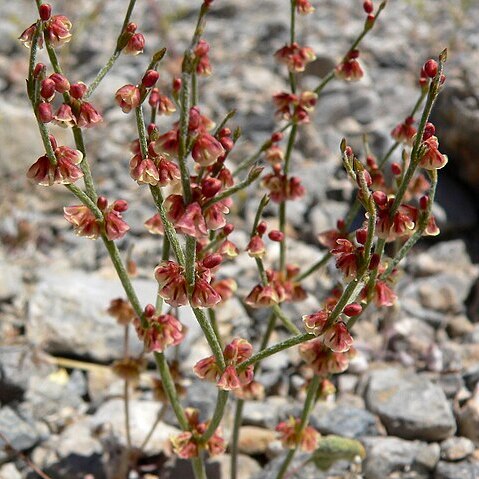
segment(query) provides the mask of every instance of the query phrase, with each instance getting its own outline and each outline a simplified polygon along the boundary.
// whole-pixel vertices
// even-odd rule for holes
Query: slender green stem
[[[93,93],[96,89],[100,83],[110,70],[120,55],[122,50],[115,50],[110,57],[107,62],[100,70],[94,79],[90,84],[87,91],[84,96],[85,99],[88,99]]]
[[[125,426],[127,445],[128,450],[131,451],[132,446],[131,433],[130,423],[129,400],[129,381],[124,379],[124,387],[123,394],[124,392],[123,398],[124,398],[123,402],[124,408]]]
[[[161,377],[164,389],[179,423],[180,427],[185,431],[189,429],[189,425],[185,414],[180,402],[173,379],[171,376],[170,370],[164,354],[156,351],[154,354],[156,364]]]
[[[140,150],[143,158],[146,158],[148,155],[148,145],[147,136],[144,118],[142,106],[140,104],[135,110],[135,115],[137,127],[139,138]]]
[[[205,335],[208,343],[212,351],[221,370],[224,370],[225,366],[225,362],[221,345],[219,340],[215,333],[214,329],[209,321],[206,316],[203,310],[199,308],[192,308],[197,320]]]
[[[182,84],[180,94],[180,104],[181,108],[180,112],[179,129],[179,137],[178,160],[180,169],[183,194],[187,205],[191,202],[191,197],[190,174],[186,163],[188,134],[189,113],[190,103],[190,95],[189,91],[190,87],[189,82],[189,73],[183,70],[182,77]]]
[[[195,273],[196,251],[196,239],[191,236],[186,236],[185,259],[185,268],[187,285],[190,293],[190,295],[192,291],[195,283]]]
[[[244,371],[249,365],[254,364],[262,360],[283,350],[288,349],[299,344],[303,343],[316,337],[314,334],[308,333],[302,333],[278,343],[263,350],[257,353],[252,356],[247,360],[241,363],[237,368],[237,370],[239,373]]]
[[[332,254],[328,252],[319,260],[302,273],[297,277],[294,279],[298,282],[304,280],[304,279],[320,269],[328,263],[332,256]]]
[[[195,479],[207,479],[204,463],[201,457],[196,457],[191,459],[191,463],[194,471]]]
[[[224,118],[216,128],[213,136],[217,136],[221,130],[225,127],[228,121],[236,115],[236,110],[232,110],[228,112]]]
[[[218,392],[216,406],[211,421],[210,421],[207,429],[201,438],[201,441],[206,442],[212,437],[216,430],[219,426],[224,414],[225,409],[229,394],[229,391],[219,390]]]
[[[281,308],[278,304],[275,304],[272,308],[274,312],[277,317],[283,324],[287,330],[291,333],[296,335],[300,333],[300,331],[294,324],[285,314]]]
[[[215,309],[209,307],[208,312],[208,316],[212,327],[219,342],[221,347],[223,347],[222,344],[222,339],[219,331],[217,317],[216,319],[216,314]]]
[[[84,174],[84,182],[86,191],[88,195],[93,201],[97,201],[97,196],[92,175],[87,158],[86,150],[81,129],[77,127],[73,127],[72,130],[76,146],[81,151],[83,155],[83,159],[80,165],[81,169]]]

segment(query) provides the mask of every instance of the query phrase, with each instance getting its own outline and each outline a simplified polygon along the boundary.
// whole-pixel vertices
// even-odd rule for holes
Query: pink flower
[[[252,290],[245,299],[245,303],[254,308],[270,307],[281,302],[282,299],[278,292],[272,285],[267,285],[265,286],[257,284]]]
[[[301,423],[301,419],[299,418],[290,417],[287,421],[283,421],[276,426],[276,431],[280,433],[280,437],[283,447],[290,448],[295,448],[299,445],[304,452],[313,452],[316,448],[320,435],[312,426],[306,426],[302,432],[299,431]]]
[[[198,136],[193,146],[192,153],[193,159],[201,166],[208,166],[214,164],[219,158],[225,154],[225,150],[219,141],[215,137],[205,132]]]
[[[305,15],[313,13],[315,9],[312,5],[308,0],[296,0],[296,8],[298,13],[302,15]]]
[[[176,128],[166,132],[166,133],[160,136],[157,140],[153,142],[152,147],[156,154],[160,155],[163,154],[170,156],[176,156],[178,152],[178,147],[179,143],[178,136],[178,131]]]
[[[178,231],[185,234],[199,239],[207,235],[208,232],[205,220],[202,213],[200,205],[196,202],[187,205],[184,212],[185,213],[173,224]]]
[[[31,25],[28,28],[23,31],[19,38],[20,42],[22,42],[25,47],[29,48],[32,46],[33,38],[34,34],[36,30],[36,25],[35,23]],[[38,47],[42,49],[43,43],[43,39],[41,34],[38,39]]]
[[[162,187],[177,183],[181,178],[180,170],[178,166],[174,163],[170,161],[163,157],[159,158],[157,165],[159,176],[159,180],[158,184]]]
[[[342,353],[348,351],[353,343],[353,339],[350,334],[345,323],[339,320],[325,331],[323,332],[322,337],[326,346],[327,346],[333,351],[337,353]]]
[[[58,47],[64,44],[69,42],[72,36],[70,32],[72,25],[70,21],[66,16],[60,15],[52,16],[45,26],[44,34],[47,41],[49,43],[54,47]]]
[[[266,250],[264,242],[262,238],[258,235],[251,236],[251,238],[246,248],[249,256],[253,258],[262,258],[266,254]]]
[[[415,119],[409,116],[403,123],[399,124],[391,131],[391,135],[393,139],[394,139],[398,142],[408,144],[412,144],[412,141],[417,131],[413,124]]]
[[[291,72],[300,72],[304,71],[306,64],[311,62],[317,58],[313,50],[309,47],[302,47],[295,43],[288,45],[286,45],[277,51],[274,55],[277,60],[278,61],[286,65]]]
[[[132,109],[137,108],[140,104],[140,96],[141,98],[140,90],[135,86],[131,84],[128,84],[118,89],[115,95],[115,100],[121,108],[124,113],[129,113]]]
[[[122,238],[127,232],[130,228],[126,222],[122,218],[121,211],[117,211],[115,208],[115,201],[112,206],[113,207],[108,208],[104,214],[105,233],[108,240],[113,241]]]
[[[210,284],[221,297],[221,302],[224,302],[231,298],[237,289],[237,285],[235,281],[231,278],[226,278],[228,279],[223,279],[218,281],[214,281]]]
[[[346,278],[351,278],[355,277],[359,266],[360,256],[360,250],[357,248],[347,239],[340,238],[336,240],[336,247],[331,250],[331,252],[336,259],[336,267],[342,271]]]
[[[437,137],[432,136],[426,140],[422,143],[422,148],[424,148],[424,152],[421,157],[420,163],[419,164],[422,168],[430,170],[439,169],[443,168],[447,164],[448,160],[447,156],[439,152],[438,147],[439,143]]]
[[[138,336],[144,343],[147,351],[151,351],[164,352],[168,346],[175,346],[181,343],[184,337],[183,332],[182,333],[183,327],[176,317],[169,314],[159,315],[160,316],[154,315],[146,318],[148,322],[148,328],[142,328],[139,318],[134,319],[134,323]]]
[[[221,297],[215,289],[211,286],[209,282],[202,278],[196,278],[195,284],[191,298],[191,303],[192,307],[199,307],[210,308],[221,302]]]
[[[215,203],[209,207],[205,209],[203,213],[206,224],[208,229],[212,230],[216,230],[221,228],[226,225],[226,220],[225,215],[229,213],[229,207],[232,203],[232,198],[226,198],[223,200]]]
[[[87,102],[81,102],[79,112],[76,117],[77,119],[77,125],[82,128],[89,128],[93,127],[99,123],[103,121],[103,119],[99,112],[97,111],[91,103]]]
[[[322,310],[310,315],[304,315],[302,318],[307,332],[315,334],[317,336],[322,334],[329,317],[329,312],[325,310]]]
[[[145,221],[144,225],[147,230],[152,234],[156,234],[163,235],[164,233],[164,229],[163,224],[161,218],[159,214],[155,214],[154,216]]]
[[[123,51],[126,55],[137,55],[143,52],[145,45],[145,40],[144,36],[140,33],[134,33],[129,40]]]
[[[210,356],[197,362],[193,368],[196,375],[201,379],[205,379],[212,382],[216,381],[220,373],[220,371],[214,356]]]
[[[129,165],[130,169],[130,175],[139,185],[144,184],[148,184],[154,186],[158,185],[159,181],[159,173],[157,168],[154,162],[148,157],[143,159],[140,154],[135,154],[132,158]]]
[[[164,261],[157,266],[155,270],[155,277],[159,284],[159,295],[169,304],[174,307],[179,306],[186,305],[188,302],[186,285],[186,281],[183,274],[183,269],[179,264],[172,261]]]
[[[208,76],[212,73],[212,69],[209,57],[209,51],[210,47],[208,43],[204,40],[200,40],[195,48],[194,52],[198,60],[197,64],[196,69],[197,74],[204,76]]]
[[[62,127],[71,127],[75,126],[77,121],[73,113],[71,108],[69,104],[62,103],[58,109],[56,113],[53,118],[55,124]]]
[[[335,73],[336,77],[346,81],[359,81],[364,75],[363,70],[357,58],[359,56],[359,52],[356,50],[352,50],[347,56],[345,60],[335,67]]]
[[[223,372],[220,377],[217,383],[218,388],[228,391],[235,389],[238,389],[241,385],[236,369],[233,365],[228,365]]]
[[[351,347],[347,352],[342,353],[334,352],[325,345],[322,338],[318,338],[307,342],[300,345],[300,355],[312,369],[316,375],[327,377],[330,374],[336,374],[344,371],[348,368],[349,360],[355,354],[355,350]]]
[[[185,431],[175,436],[170,439],[174,451],[181,459],[189,459],[194,457],[198,457],[199,447],[193,436],[193,433],[189,431]]]
[[[67,221],[72,224],[75,232],[78,236],[82,236],[91,239],[96,239],[100,234],[100,226],[98,220],[88,207],[83,205],[64,207],[64,216]]]

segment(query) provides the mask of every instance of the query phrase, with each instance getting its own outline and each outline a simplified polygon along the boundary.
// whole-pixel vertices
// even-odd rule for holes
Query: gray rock
[[[459,408],[457,412],[459,431],[461,435],[472,440],[476,446],[479,446],[479,398],[476,394],[466,402],[463,406]]]
[[[458,463],[452,463],[441,461],[438,464],[434,474],[433,479],[477,479],[479,476],[479,464],[466,461],[462,461]]]
[[[419,439],[429,441],[441,440],[453,435],[456,430],[456,425],[453,414],[442,389],[425,378],[404,370],[393,368],[388,368],[371,372],[365,398],[368,409],[377,414],[389,433],[405,439]]]
[[[389,437],[385,438],[364,438],[362,441],[366,449],[366,458],[363,464],[363,471],[365,479],[391,479],[395,478],[408,479],[429,479],[431,474],[439,460],[439,446],[436,444],[428,444],[418,441],[407,441],[394,437]]]
[[[1,256],[0,257],[0,271],[2,272],[0,276],[0,301],[8,300],[20,294],[23,286],[22,281],[22,273],[20,268],[14,264],[11,263]]]
[[[380,434],[380,430],[378,426],[379,421],[378,418],[366,410],[346,405],[341,405],[332,409],[325,408],[319,403],[315,408],[311,416],[311,423],[317,430],[323,434],[334,434],[352,438],[359,438],[365,436],[375,436]]]
[[[441,458],[447,461],[458,461],[466,458],[474,452],[475,448],[474,443],[470,439],[463,437],[451,437],[441,443]]]
[[[115,276],[105,277],[98,273],[69,272],[61,271],[51,268],[42,272],[39,282],[30,300],[29,317],[27,328],[27,336],[33,344],[40,345],[48,351],[57,354],[72,354],[76,356],[88,357],[100,361],[107,361],[118,358],[123,346],[123,328],[117,325],[115,319],[109,316],[106,311],[111,300],[120,297],[126,297],[120,282]],[[157,282],[139,279],[132,281],[142,304],[154,303],[157,295]],[[199,335],[199,325],[185,307],[180,312],[180,319],[188,328],[185,344]],[[135,333],[130,335],[130,350],[132,354],[139,354],[143,348]]]
[[[44,360],[44,358],[27,346],[8,345],[0,347],[0,402],[4,403],[8,403],[12,401],[22,399],[24,393],[28,387],[29,382],[31,378],[36,377],[44,378],[54,371],[55,367]]]
[[[345,477],[346,472],[350,469],[350,464],[345,461],[339,461],[333,464],[331,468],[327,471],[321,471],[311,462],[304,464],[310,458],[310,454],[298,453],[295,456],[288,469],[288,479],[332,479]],[[252,479],[276,479],[286,454],[283,453],[266,465],[262,471],[252,477]]]
[[[18,470],[13,463],[9,463],[0,467],[0,479],[22,479],[21,473]]]
[[[113,399],[104,403],[95,413],[91,418],[90,425],[92,429],[102,428],[108,434],[112,434],[117,443],[124,446],[126,442],[124,411],[124,403],[122,399]],[[141,444],[155,421],[161,405],[154,401],[148,401],[130,400],[130,428],[132,443],[137,446]],[[156,454],[169,449],[169,439],[171,435],[179,434],[179,430],[164,423],[160,422],[156,428],[145,450],[146,454]]]
[[[22,451],[32,448],[40,439],[39,435],[36,429],[17,414],[13,409],[8,406],[4,406],[0,411],[0,430],[6,437],[13,448]],[[0,437],[0,462],[4,462],[8,457],[8,455],[3,448],[5,444],[4,440]]]
[[[269,428],[272,429],[278,424],[281,410],[287,405],[287,399],[277,396],[275,397],[268,397],[264,402],[260,401],[246,401],[243,410],[243,424]]]

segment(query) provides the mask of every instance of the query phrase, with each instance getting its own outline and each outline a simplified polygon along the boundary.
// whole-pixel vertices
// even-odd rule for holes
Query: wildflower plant
[[[231,169],[230,155],[242,133],[231,125],[234,111],[221,120],[207,117],[198,103],[199,77],[215,73],[209,57],[210,45],[203,39],[208,11],[215,7],[213,0],[202,1],[192,39],[182,58],[181,75],[172,79],[170,94],[156,87],[166,49],[154,53],[145,71],[138,73],[138,81],[111,92],[111,99],[137,126],[137,138],[131,138],[129,173],[139,188],[147,188],[158,213],[145,221],[145,228],[162,244],[162,255],[153,273],[158,283],[158,296],[142,306],[131,281],[135,263],[121,254],[115,242],[129,233],[129,227],[121,215],[129,208],[125,200],[102,196],[90,167],[85,132],[104,121],[95,104],[94,92],[121,54],[137,55],[150,50],[136,24],[130,21],[136,1],[130,0],[113,54],[91,83],[72,83],[60,63],[57,50],[75,37],[72,23],[41,0],[36,0],[39,18],[19,36],[30,52],[27,91],[46,152],[29,169],[26,176],[40,186],[64,185],[80,203],[64,207],[64,216],[78,236],[103,241],[127,296],[113,300],[108,311],[127,332],[132,324],[147,353],[153,353],[160,377],[152,387],[157,397],[174,412],[182,432],[171,439],[172,449],[179,457],[191,460],[196,479],[205,479],[204,454],[221,454],[229,444],[232,460],[232,479],[237,478],[238,436],[244,401],[264,397],[264,387],[254,378],[263,359],[296,346],[305,365],[307,388],[302,414],[279,423],[276,429],[287,452],[277,477],[283,479],[297,450],[322,451],[320,435],[308,424],[314,403],[333,391],[331,376],[345,371],[355,353],[353,326],[370,304],[387,308],[395,303],[394,281],[399,263],[422,236],[439,233],[431,212],[440,168],[447,163],[428,117],[443,83],[446,52],[424,64],[419,77],[420,94],[409,115],[392,130],[393,145],[382,158],[375,157],[366,143],[364,159],[343,140],[337,151],[356,193],[348,214],[332,229],[320,234],[317,241],[329,251],[304,269],[289,262],[286,213],[289,202],[302,200],[306,189],[293,171],[292,152],[302,125],[309,123],[325,89],[333,81],[353,82],[362,80],[365,66],[360,57],[361,40],[373,29],[387,3],[364,2],[364,27],[334,68],[311,90],[301,91],[297,78],[316,57],[313,49],[297,41],[298,16],[318,14],[308,0],[290,0],[290,35],[284,46],[272,54],[290,81],[287,91],[272,92],[272,107],[279,126],[253,154]],[[251,308],[267,308],[270,317],[261,343],[252,343],[252,338],[221,337],[216,322],[214,309],[236,294],[236,282],[222,273],[222,265],[240,253],[230,236],[234,229],[228,215],[238,193],[254,183],[263,190],[245,249],[258,270],[258,282],[242,301]],[[166,360],[165,351],[179,346],[187,332],[177,317],[177,307],[191,307],[212,353],[194,366],[195,375],[218,389],[217,400],[212,417],[200,419],[198,410],[183,409],[180,398],[185,392],[181,363]],[[342,279],[317,311],[304,312],[302,323],[284,313],[283,304],[306,299],[308,292],[302,281],[333,261]],[[112,369],[125,380],[126,429],[129,436],[128,392],[145,366],[144,357],[132,358],[125,347],[125,357],[114,364]],[[223,436],[220,427],[230,395],[236,409],[231,439]],[[51,123],[71,130],[73,147],[59,144],[48,128]],[[269,201],[276,205],[278,228],[271,230],[262,215]],[[290,337],[271,346],[270,338],[276,327],[285,329]],[[279,262],[268,262],[267,244],[279,244]],[[171,116],[170,129],[160,129],[156,122],[159,115]],[[389,163],[390,157],[396,149],[402,148],[402,163]],[[384,253],[387,242],[397,243],[393,257]],[[41,48],[46,50],[49,65],[37,61]],[[361,214],[363,223],[354,231],[351,224]],[[392,180],[384,171],[391,168]]]

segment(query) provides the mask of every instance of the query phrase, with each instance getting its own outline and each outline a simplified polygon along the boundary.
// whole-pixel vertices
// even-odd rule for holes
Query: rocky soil
[[[371,311],[356,325],[355,338],[359,354],[348,371],[335,379],[337,394],[317,404],[311,422],[323,435],[338,434],[361,440],[368,454],[362,464],[337,463],[329,472],[320,472],[298,454],[289,479],[473,479],[479,477],[479,186],[479,32],[479,3],[466,0],[390,1],[373,33],[367,37],[361,50],[367,76],[358,84],[331,83],[318,103],[313,124],[302,129],[292,166],[308,188],[305,200],[288,208],[288,219],[294,239],[289,243],[291,259],[302,265],[324,255],[315,238],[345,213],[352,193],[338,159],[338,145],[343,136],[360,150],[362,135],[367,134],[375,154],[382,155],[392,143],[388,132],[411,110],[417,96],[416,79],[423,61],[449,46],[448,85],[433,113],[438,135],[451,163],[441,171],[436,214],[443,234],[432,242],[421,242],[405,264],[398,287],[399,304],[390,311]],[[105,313],[110,300],[123,294],[101,244],[75,237],[61,215],[63,205],[74,204],[66,189],[33,187],[25,179],[25,170],[43,151],[24,90],[28,53],[15,38],[34,18],[33,1],[0,2],[0,204],[0,431],[15,450],[0,447],[0,479],[37,479],[25,457],[56,479],[124,479],[125,439],[121,382],[108,366],[122,354],[123,330]],[[206,39],[210,42],[214,76],[201,81],[200,105],[219,121],[231,107],[238,110],[234,121],[244,132],[233,159],[239,162],[275,129],[270,95],[285,87],[287,80],[270,55],[287,39],[289,19],[285,1],[217,0],[208,21]],[[86,132],[94,174],[103,195],[127,199],[131,206],[125,216],[133,231],[119,246],[123,253],[134,243],[133,255],[138,265],[137,287],[143,303],[155,301],[156,288],[152,272],[159,259],[158,243],[141,225],[155,210],[146,192],[128,178],[128,142],[134,138],[133,121],[113,105],[113,92],[127,82],[135,82],[148,61],[147,56],[121,58],[93,98],[110,125]],[[274,479],[284,454],[274,432],[275,425],[300,408],[303,380],[297,372],[299,357],[293,349],[266,361],[258,379],[266,386],[266,400],[246,402],[240,440],[240,479]],[[77,2],[58,0],[53,7],[73,19],[75,37],[61,58],[72,81],[90,81],[113,49],[125,2],[85,0]],[[315,14],[299,21],[298,35],[319,54],[302,79],[304,86],[313,86],[333,66],[363,26],[361,2],[354,0],[318,0]],[[165,45],[171,53],[161,77],[166,86],[178,67],[175,57],[190,39],[198,1],[140,0],[133,18],[147,37],[147,54]],[[171,411],[166,411],[129,479],[191,478],[189,465],[173,458],[167,438],[179,428]],[[190,388],[184,404],[199,408],[204,418],[211,414],[216,396],[215,387],[195,380],[190,367],[208,351],[193,316],[180,310],[180,318],[190,329],[178,355]],[[161,409],[151,390],[155,370],[151,363],[131,397],[131,442],[138,448]],[[262,314],[250,318],[239,300],[231,300],[217,314],[223,333],[257,338],[265,326]],[[334,280],[333,269],[307,279],[309,299],[288,309],[294,319],[313,311]],[[256,187],[241,197],[233,211],[238,245],[246,245],[241,227],[250,224],[260,198]],[[256,280],[255,263],[244,254],[228,267],[228,273],[237,279],[243,295]],[[207,463],[210,478],[229,479],[229,459],[228,454]],[[229,437],[235,403],[228,403],[224,435]],[[66,144],[71,144],[68,131],[54,132]],[[140,344],[131,334],[130,351],[140,351]],[[275,340],[286,334],[277,330]]]

